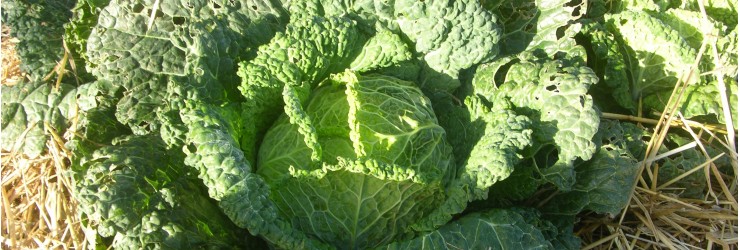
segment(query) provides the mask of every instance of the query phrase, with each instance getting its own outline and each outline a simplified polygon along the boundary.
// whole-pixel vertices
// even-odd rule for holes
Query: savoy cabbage
[[[49,1],[4,0],[3,20],[13,28],[30,82],[2,88],[2,150],[41,155],[51,134],[67,132],[75,197],[88,235],[94,235],[92,244],[120,248],[217,248],[342,249],[578,249],[581,241],[572,233],[579,214],[586,211],[615,215],[625,206],[638,174],[638,161],[644,157],[646,131],[629,123],[599,119],[601,111],[637,112],[639,100],[649,109],[662,110],[673,86],[689,70],[704,38],[701,27],[677,19],[696,12],[695,6],[676,6],[658,1],[465,0],[461,1],[427,0],[288,1],[254,0],[110,0]],[[737,25],[735,3],[718,1],[711,9],[712,31],[719,35],[721,61],[732,66],[722,70],[726,81],[737,81]],[[717,77],[694,75],[682,112],[688,116],[722,122],[721,105],[715,98]],[[676,162],[669,177],[686,171],[683,159],[702,160],[698,154],[685,153]],[[61,76],[52,80],[46,74],[53,71]],[[62,73],[56,65],[68,65]],[[727,90],[737,96],[737,87]]]

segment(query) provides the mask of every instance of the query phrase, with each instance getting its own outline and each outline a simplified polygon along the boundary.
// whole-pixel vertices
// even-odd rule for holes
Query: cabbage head
[[[31,82],[2,88],[1,150],[38,156],[55,135],[66,135],[73,191],[92,248],[153,249],[223,248],[270,249],[578,249],[581,243],[572,231],[578,214],[584,211],[617,214],[628,200],[638,165],[627,142],[613,139],[640,129],[601,122],[589,89],[601,80],[587,64],[588,53],[574,37],[580,33],[581,1],[555,0],[514,1],[380,0],[334,1],[296,0],[79,0],[74,7],[43,1],[6,0],[3,16],[16,30],[49,28],[48,47],[25,49],[31,61],[35,50],[50,55],[39,59]],[[67,58],[70,72],[58,71],[58,78],[44,77],[56,58]],[[37,46],[39,38],[18,33],[22,46]]]
[[[382,75],[359,76],[349,72],[333,76],[313,91],[304,111],[300,106],[286,107],[287,115],[282,115],[268,131],[260,147],[257,164],[257,173],[264,178],[271,190],[270,198],[278,208],[281,215],[302,231],[334,245],[355,248],[374,247],[389,243],[403,235],[411,233],[410,226],[422,219],[444,200],[446,186],[454,172],[451,148],[446,141],[445,131],[438,123],[429,99],[413,83]]]

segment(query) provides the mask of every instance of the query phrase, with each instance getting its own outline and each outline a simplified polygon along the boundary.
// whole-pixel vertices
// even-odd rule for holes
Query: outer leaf
[[[692,11],[681,9],[671,9],[667,11],[655,13],[648,12],[653,16],[661,20],[665,24],[676,30],[687,42],[693,48],[697,50],[700,49],[703,40],[707,39],[707,49],[702,57],[702,61],[699,65],[699,69],[703,72],[717,70],[724,73],[725,77],[737,78],[737,31],[728,29],[725,25],[711,18],[707,18],[698,11]],[[717,48],[720,58],[720,64],[715,66],[714,57],[710,43],[716,43]],[[702,78],[703,83],[716,79],[716,74],[710,74]],[[714,40],[715,36],[717,40]]]
[[[39,81],[53,71],[58,62],[62,60],[64,53],[62,38],[64,31],[63,25],[68,22],[72,14],[71,10],[75,4],[75,0],[43,0],[35,1],[7,0],[2,2],[2,23],[10,27],[11,35],[19,40],[16,50],[21,60],[20,69],[28,74],[32,80]]]
[[[418,80],[420,76],[421,71],[423,67],[418,61],[414,59],[414,60],[405,61],[395,65],[375,71],[375,73],[381,74],[398,78],[404,80],[413,82]]]
[[[679,100],[679,110],[686,118],[697,118],[700,120],[706,120],[707,117],[709,122],[718,123],[726,121],[727,118],[723,118],[723,105],[719,96],[720,94],[717,80],[705,85],[694,85],[688,86],[684,93]],[[671,92],[662,92],[655,95],[648,96],[644,100],[645,107],[654,111],[662,112],[665,108],[666,104],[670,97]],[[737,82],[731,79],[725,79],[725,83],[727,90],[726,95],[728,96],[731,112],[731,114],[737,114],[737,103],[738,97]]]
[[[426,219],[417,223],[415,227],[422,231],[434,230],[451,219],[452,215],[460,213],[466,208],[468,201],[487,198],[489,186],[508,178],[522,157],[517,153],[532,142],[531,120],[524,116],[517,115],[513,112],[511,103],[504,99],[494,99],[492,103],[476,95],[466,97],[464,106],[458,106],[452,98],[446,93],[441,93],[434,98],[435,111],[438,115],[440,123],[446,130],[458,166],[456,176],[451,182],[448,189],[449,194],[447,200],[430,214]]]
[[[44,81],[23,82],[11,87],[2,85],[2,118],[1,122],[2,128],[2,134],[0,141],[3,150],[9,151],[17,150],[31,157],[36,157],[45,151],[46,143],[51,137],[50,129],[54,129],[56,133],[61,134],[68,128],[67,119],[74,115],[68,104],[74,104],[76,91],[72,85],[63,84],[57,89]]]
[[[501,32],[496,23],[496,17],[486,10],[477,1],[467,0],[465,1],[401,1],[396,3],[394,13],[395,21],[400,29],[415,45],[416,52],[422,53],[424,61],[429,68],[420,80],[422,88],[432,90],[451,91],[459,86],[458,78],[459,71],[489,60],[496,56],[499,51],[498,45]],[[444,76],[438,76],[440,72]]]
[[[602,108],[611,109],[609,94],[621,106],[635,113],[637,112],[637,103],[641,96],[650,99],[651,105],[657,107],[655,99],[668,95],[672,92],[673,87],[681,76],[686,74],[691,67],[697,52],[703,41],[714,36],[724,37],[717,42],[720,55],[720,65],[714,65],[713,55],[706,51],[700,66],[700,72],[717,70],[728,76],[734,76],[737,69],[736,56],[732,56],[736,46],[736,35],[723,36],[726,28],[721,24],[705,18],[698,12],[680,9],[670,9],[666,11],[627,11],[617,14],[606,16],[606,26],[609,31],[604,31],[600,24],[588,24],[588,31],[582,34],[583,41],[587,41],[593,51],[589,59],[589,65],[595,69],[605,84],[594,93],[604,95],[608,99],[603,102]],[[715,74],[699,77],[696,72],[688,82],[692,84],[702,84],[716,79]],[[642,41],[662,39],[660,43],[646,43]],[[637,23],[631,20],[644,20]]]
[[[651,135],[650,131],[641,128],[634,124],[623,122],[619,122],[611,120],[602,120],[599,130],[593,141],[600,150],[615,151],[621,156],[642,160],[644,158],[648,143]]]
[[[181,110],[181,116],[188,129],[185,164],[196,169],[199,177],[208,189],[209,196],[218,201],[223,212],[237,225],[243,228],[247,228],[252,234],[258,234],[271,243],[282,247],[294,249],[303,248],[328,248],[325,244],[310,238],[301,232],[296,230],[285,220],[279,217],[277,208],[269,198],[271,191],[265,180],[253,172],[252,166],[242,151],[233,134],[235,130],[227,120],[239,119],[239,117],[229,117],[222,114],[241,114],[237,112],[229,112],[215,106],[193,101],[189,101],[185,109]],[[237,107],[226,107],[226,109]]]
[[[389,249],[510,249],[551,249],[552,245],[548,242],[537,227],[528,223],[528,219],[513,211],[497,209],[481,213],[475,213],[467,215],[458,220],[449,223],[434,231],[422,235],[409,241],[395,242],[382,248]]]
[[[423,59],[429,68],[424,70],[420,80],[422,88],[433,91],[452,91],[460,85],[457,79],[460,70],[468,68],[476,64],[487,61],[498,55],[499,50],[497,45],[502,34],[496,23],[496,17],[483,8],[477,1],[430,1],[426,2],[412,1],[401,1],[396,3],[395,9],[393,13],[395,21],[400,29],[416,46],[415,50],[423,55]]]
[[[580,25],[574,23],[585,13],[577,10],[584,4],[580,1],[554,0],[534,0],[524,1],[502,0],[495,0],[491,1],[483,1],[483,5],[501,19],[502,24],[502,56],[515,55],[524,51],[543,50],[549,55],[553,55],[559,51],[568,51],[575,47],[575,41],[571,38],[579,31]],[[564,32],[562,35],[557,32]]]
[[[689,171],[724,152],[711,144],[706,144],[703,149],[696,147],[683,151],[658,163],[660,167],[657,179],[661,184],[672,180],[677,177],[685,174]],[[675,193],[681,197],[700,199],[707,195],[707,185],[705,172],[700,170],[687,175],[671,185]],[[685,138],[671,133],[663,145],[665,146],[660,152],[665,152],[676,147],[683,146],[693,141],[693,139]],[[731,167],[728,157],[720,157],[713,162],[721,171],[732,172]],[[707,155],[704,155],[703,150],[706,151]]]
[[[556,185],[559,189],[568,190],[574,182],[573,162],[578,158],[588,160],[596,149],[591,140],[597,130],[599,122],[591,97],[587,93],[589,87],[599,81],[592,70],[567,59],[559,60],[539,59],[531,54],[524,54],[508,68],[500,67],[495,64],[481,66],[473,81],[473,92],[492,100],[507,98],[511,100],[517,113],[528,116],[533,122],[533,135],[534,143],[525,151],[525,157],[535,160],[527,164],[536,164],[539,172],[546,180]],[[494,91],[484,91],[488,89],[495,89],[496,83],[495,79],[498,74],[504,75],[502,84]]]
[[[597,98],[597,104],[603,110],[607,110],[611,111],[611,107],[614,103],[633,112],[637,112],[637,106],[633,98],[628,70],[627,61],[623,55],[622,45],[618,42],[616,37],[605,28],[602,24],[593,22],[586,24],[579,38],[583,38],[589,51],[588,66],[593,69],[598,76],[601,76],[599,83],[590,92],[596,95],[603,96],[603,98]]]
[[[720,64],[715,66],[718,66],[720,71],[729,77],[733,77],[738,75],[738,28],[737,26],[721,38],[719,38],[717,42],[718,49],[718,53],[720,53]]]
[[[242,79],[242,83],[239,88],[247,101],[246,109],[250,117],[251,128],[246,136],[251,143],[256,143],[268,128],[282,112],[282,93],[285,85],[292,85],[301,103],[305,102],[311,89],[330,74],[340,72],[350,65],[352,60],[360,51],[362,43],[362,35],[357,29],[355,22],[346,17],[327,17],[311,16],[293,20],[286,28],[285,33],[278,33],[269,44],[260,47],[257,53],[257,57],[250,61],[245,61],[240,64],[239,75]],[[256,145],[242,145],[249,159],[253,159],[256,153],[255,149]]]
[[[720,0],[711,0],[703,2],[706,14],[715,20],[720,21],[730,29],[736,29],[738,22],[738,14],[737,7],[738,3],[736,1]],[[695,11],[701,11],[698,5],[700,1],[688,1],[686,8]]]
[[[611,14],[616,14],[625,11],[633,10],[634,11],[663,11],[670,7],[674,2],[670,0],[628,0],[624,1],[606,0],[589,0],[588,3],[587,17],[598,20],[604,17],[604,15]]]
[[[572,191],[556,195],[543,209],[545,213],[561,215],[576,215],[585,209],[599,213],[608,213],[613,216],[617,215],[626,205],[629,200],[633,184],[636,180],[637,172],[639,166],[636,159],[624,148],[620,148],[615,145],[603,145],[591,160],[576,166],[576,175],[577,181]]]
[[[684,39],[680,34],[668,25],[644,12],[625,11],[618,14],[606,16],[607,27],[624,45],[622,54],[627,58],[626,64],[632,75],[630,90],[634,102],[641,96],[646,96],[659,91],[672,90],[679,78],[687,74],[692,65],[697,53]],[[698,78],[696,73],[694,78],[690,79],[690,83],[696,83]],[[644,41],[653,41],[648,44]]]
[[[186,1],[168,0],[151,2],[152,1],[112,1],[100,13],[97,24],[92,30],[87,40],[87,55],[90,71],[96,77],[109,80],[123,87],[126,93],[118,104],[116,115],[118,120],[132,128],[135,133],[142,134],[157,131],[164,125],[170,130],[183,130],[177,127],[177,107],[184,98],[215,102],[238,99],[234,93],[238,80],[234,74],[237,61],[247,57],[246,48],[268,41],[274,32],[280,13],[270,2],[256,1],[241,2],[221,0],[208,0]],[[164,138],[171,145],[178,139]]]
[[[64,41],[74,61],[73,67],[75,76],[87,80],[94,80],[91,74],[87,72],[86,65],[88,60],[87,55],[87,40],[94,26],[98,25],[98,18],[102,9],[110,3],[110,0],[78,0],[73,9],[73,14],[70,21],[64,27]]]
[[[358,1],[289,1],[289,8],[292,16],[319,15],[329,16],[333,15],[350,14],[362,29],[376,29],[382,27],[400,35],[413,44],[414,57],[421,62],[421,74],[417,80],[425,91],[446,91],[451,92],[460,85],[459,72],[472,66],[492,59],[499,53],[498,45],[500,38],[500,30],[496,24],[496,17],[486,10],[476,0],[452,1],[439,0],[425,1],[406,0],[396,1],[362,0]]]
[[[515,167],[515,171],[512,172],[509,177],[493,185],[490,189],[488,194],[487,203],[489,204],[493,203],[503,205],[511,205],[518,201],[522,201],[533,196],[540,186],[547,182],[539,176],[537,168],[534,164],[521,164]]]
[[[340,2],[331,1],[323,4],[324,10],[330,13],[337,9],[348,10],[353,14],[358,16],[362,24],[367,27],[382,26],[401,34],[413,44],[414,55],[421,63],[422,73],[418,81],[424,90],[430,92],[444,91],[451,92],[460,86],[460,71],[490,60],[499,54],[499,46],[501,31],[496,23],[497,17],[482,7],[480,3],[474,0],[454,1],[438,0],[424,1],[406,0],[394,1],[360,0],[362,1]]]
[[[720,35],[720,32],[726,29],[723,25],[710,19],[705,19],[700,12],[681,9],[670,9],[663,12],[646,12],[650,15],[661,20],[666,25],[677,31],[692,48],[697,49],[700,47],[705,35]]]
[[[517,115],[513,110],[513,105],[505,99],[493,99],[491,103],[481,97],[473,95],[465,98],[464,107],[456,106],[451,99],[437,100],[435,105],[441,124],[448,132],[448,139],[453,147],[457,165],[460,166],[458,171],[462,174],[460,178],[466,181],[471,181],[470,186],[474,193],[469,199],[478,199],[485,198],[489,187],[493,184],[507,178],[521,158],[518,152],[531,144],[532,137],[531,120],[525,116]]]
[[[690,149],[675,157],[665,160],[660,166],[660,170],[658,178],[661,183],[664,183],[685,174],[689,171],[707,161],[707,160],[697,149]],[[702,170],[699,170],[683,177],[677,182],[671,185],[676,188],[672,191],[678,196],[687,198],[700,199],[706,195],[707,187],[706,176]]]
[[[589,161],[581,162],[575,165],[576,181],[571,191],[565,192],[560,191],[552,197],[548,197],[547,202],[540,208],[546,220],[540,220],[540,223],[534,222],[556,249],[578,249],[581,241],[573,235],[573,228],[578,214],[586,210],[614,215],[618,214],[621,209],[625,207],[630,197],[632,187],[636,180],[638,167],[637,161],[629,150],[637,144],[644,152],[644,142],[640,141],[644,131],[631,124],[605,120],[600,125],[598,133],[593,138],[595,144],[599,145],[599,149]],[[537,218],[536,214],[524,213],[525,218]]]
[[[126,249],[154,248],[229,247],[246,246],[246,232],[237,228],[208,197],[198,179],[188,173],[191,171],[176,160],[176,155],[166,151],[162,140],[151,136],[118,137],[111,146],[104,146],[87,156],[75,170],[76,190],[74,195],[79,202],[82,213],[93,223],[101,236],[112,237],[112,247]]]
[[[400,36],[386,29],[380,29],[365,45],[360,53],[350,65],[349,68],[354,71],[361,72],[369,71],[381,68],[385,68],[396,65],[404,61],[410,60],[412,57],[410,50]]]
[[[77,167],[95,151],[103,145],[109,145],[112,140],[117,137],[131,134],[131,130],[127,127],[116,120],[115,115],[115,104],[122,94],[120,89],[117,85],[104,81],[97,81],[78,86],[77,91],[76,100],[71,100],[70,111],[77,111],[69,113],[75,114],[74,121],[69,129],[75,136],[66,142],[65,147],[75,154],[71,159],[73,169]]]

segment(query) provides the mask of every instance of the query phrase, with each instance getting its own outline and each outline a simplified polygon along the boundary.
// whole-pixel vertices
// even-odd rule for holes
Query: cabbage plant
[[[79,0],[76,5],[5,0],[3,18],[12,25],[23,46],[35,47],[34,38],[17,30],[46,27],[60,36],[49,40],[48,55],[37,62],[47,70],[31,71],[30,82],[2,89],[2,150],[19,150],[30,156],[41,154],[50,136],[67,132],[73,190],[90,245],[132,249],[149,248],[404,249],[578,249],[581,241],[572,233],[578,215],[586,211],[616,216],[626,204],[636,177],[644,130],[631,124],[599,120],[600,108],[610,108],[591,96],[613,83],[611,65],[626,57],[610,57],[599,45],[633,40],[598,41],[607,29],[584,17],[594,14],[612,21],[632,15],[580,11],[581,4],[563,0],[505,1],[397,1],[144,0]],[[45,76],[54,55],[63,60],[69,72],[57,72],[56,79]],[[624,108],[632,108],[623,87],[613,93]],[[45,21],[46,13],[67,13],[68,19]]]

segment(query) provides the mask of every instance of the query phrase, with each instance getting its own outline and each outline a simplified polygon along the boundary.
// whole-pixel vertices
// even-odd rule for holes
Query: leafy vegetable
[[[258,157],[257,172],[271,187],[271,198],[284,218],[289,218],[297,228],[328,243],[356,248],[374,247],[389,243],[411,231],[410,225],[421,219],[443,200],[448,173],[453,171],[450,148],[445,139],[444,129],[438,125],[429,100],[412,83],[382,76],[357,76],[352,73],[338,74],[313,92],[314,96],[307,104],[305,110],[298,105],[286,105],[286,115],[279,118],[265,136]]]
[[[630,198],[630,192],[636,180],[636,175],[638,166],[637,159],[630,151],[630,147],[634,147],[635,142],[631,140],[630,133],[639,133],[640,129],[616,122],[610,121],[601,124],[599,132],[592,140],[601,145],[591,160],[577,165],[575,169],[577,181],[572,191],[555,195],[552,199],[558,202],[548,202],[543,209],[548,214],[569,215],[573,216],[581,211],[586,210],[602,213],[608,213],[615,217]]]
[[[12,36],[19,40],[17,51],[20,58],[24,63],[20,65],[21,70],[27,73],[32,80],[41,80],[54,71],[58,63],[62,61],[65,51],[62,40],[64,29],[63,25],[68,22],[72,15],[71,8],[76,4],[74,0],[38,0],[34,1],[2,1],[2,22],[9,26]]]
[[[76,196],[83,205],[81,209],[88,219],[97,222],[97,231],[101,236],[113,238],[112,246],[116,248],[138,249],[143,248],[229,247],[247,247],[244,236],[246,232],[236,227],[205,194],[205,190],[195,176],[189,175],[190,169],[171,161],[169,157],[176,157],[177,153],[166,151],[164,143],[158,138],[149,136],[116,137],[111,146],[105,146],[96,150],[89,156],[83,156],[76,172],[77,192]]]
[[[701,58],[699,70],[720,72],[728,85],[727,96],[735,96],[737,72],[735,59],[737,32],[727,28],[729,24],[711,19],[703,18],[701,14],[693,9],[686,9],[650,2],[643,4],[629,2],[619,11],[613,10],[614,14],[605,14],[603,23],[589,21],[582,33],[583,40],[591,50],[589,66],[595,69],[601,77],[604,84],[593,91],[594,95],[610,96],[618,105],[634,113],[638,113],[638,102],[644,100],[644,110],[663,111],[676,84],[686,82],[690,85],[681,98],[681,111],[686,117],[703,119],[708,118],[712,122],[717,122],[720,117],[716,95],[720,93],[717,87],[718,81],[716,74],[701,75],[699,71],[691,71],[697,56]],[[716,41],[720,65],[714,65],[714,56],[709,45],[703,55],[697,55],[703,43],[712,44],[712,36],[722,37]],[[608,109],[614,110],[614,105],[602,104]]]
[[[94,247],[151,248],[410,249],[466,249],[471,248],[578,249],[581,240],[573,234],[578,215],[585,212],[615,215],[625,206],[638,175],[638,161],[644,159],[648,131],[628,123],[599,119],[600,112],[618,110],[635,113],[662,109],[679,79],[690,81],[680,110],[686,117],[723,122],[718,84],[737,81],[737,26],[725,12],[736,13],[733,3],[713,2],[709,23],[693,24],[677,17],[700,18],[693,6],[657,1],[421,1],[401,0],[395,1],[145,0],[87,0],[62,4],[8,0],[2,5],[15,7],[2,15],[15,30],[30,82],[2,89],[2,150],[40,155],[51,136],[66,135],[74,188],[88,235],[97,235]],[[660,178],[674,178],[707,156],[694,150],[657,162],[667,168]],[[711,54],[699,54],[699,47],[710,38],[728,36],[717,40],[720,65],[730,64],[712,74],[690,74],[697,55],[704,70],[716,70]],[[44,77],[66,54],[69,71],[56,81]],[[672,136],[669,143],[685,145],[684,137]],[[737,87],[730,87],[726,95],[737,95]],[[41,12],[60,13],[54,16],[34,15]],[[717,155],[720,150],[713,147],[708,154]],[[22,33],[24,26],[35,33]]]
[[[598,80],[591,69],[578,65],[577,61],[567,59],[559,60],[550,60],[536,54],[525,54],[518,59],[510,58],[511,62],[505,60],[492,64],[481,66],[473,81],[474,93],[480,96],[485,96],[488,100],[509,99],[515,107],[514,110],[533,119],[533,143],[525,152],[525,157],[535,160],[524,164],[534,164],[544,179],[567,191],[573,184],[574,180],[572,163],[578,158],[588,161],[596,149],[591,140],[598,128],[598,117],[593,107],[593,102],[587,94],[588,88]],[[500,72],[504,63],[508,64],[505,73]],[[502,79],[495,79],[499,74]]]
[[[536,225],[529,224],[523,216],[514,211],[494,209],[488,212],[472,214],[444,226],[436,231],[428,233],[409,241],[394,243],[385,248],[390,249],[448,249],[452,248],[469,249],[483,248],[498,249],[549,249],[553,247],[542,234]]]

